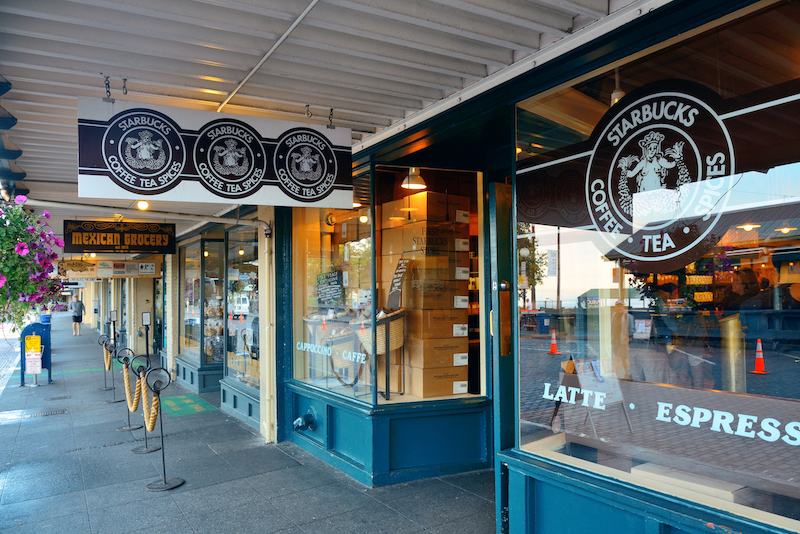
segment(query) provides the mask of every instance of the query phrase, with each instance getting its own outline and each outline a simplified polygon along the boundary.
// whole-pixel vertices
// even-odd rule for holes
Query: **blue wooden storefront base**
[[[177,357],[175,361],[176,369],[176,379],[178,383],[195,393],[204,393],[218,391],[220,390],[220,381],[222,378],[222,366],[221,364],[198,367],[194,361],[180,357]]]
[[[632,533],[655,534],[710,534],[727,533],[789,534],[787,530],[769,526],[723,511],[620,481],[546,459],[534,458],[512,450],[498,453],[495,460],[497,472],[508,466],[508,534],[609,534]]]
[[[319,390],[295,383],[287,386],[289,398],[287,410],[291,410],[291,421],[311,412],[316,424],[314,429],[290,431],[289,438],[296,444],[362,483],[372,487],[382,486],[425,478],[491,467],[491,401],[484,398],[369,406]]]
[[[220,409],[225,412],[256,428],[260,428],[260,402],[259,397],[240,385],[238,381],[226,377],[220,381],[221,395]]]

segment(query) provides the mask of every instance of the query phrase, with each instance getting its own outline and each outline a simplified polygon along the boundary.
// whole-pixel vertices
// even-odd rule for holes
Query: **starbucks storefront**
[[[800,105],[800,6],[793,2],[675,2],[639,17],[508,80],[407,129],[358,148],[353,157],[385,164],[451,166],[459,147],[460,164],[485,174],[488,268],[480,283],[486,289],[491,357],[498,532],[800,532],[800,248],[800,156],[796,136]],[[518,306],[506,306],[503,293],[509,285]],[[505,144],[504,129],[514,130],[513,141]]]

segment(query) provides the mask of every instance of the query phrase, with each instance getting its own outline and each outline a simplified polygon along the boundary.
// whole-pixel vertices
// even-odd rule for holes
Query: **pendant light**
[[[407,176],[403,181],[401,185],[402,188],[412,190],[422,190],[427,188],[425,181],[421,178],[420,171],[419,167],[411,167]]]

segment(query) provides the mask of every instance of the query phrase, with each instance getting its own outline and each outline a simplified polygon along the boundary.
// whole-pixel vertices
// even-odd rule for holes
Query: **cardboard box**
[[[466,224],[418,222],[417,223],[407,224],[402,227],[403,233],[403,241],[402,246],[404,252],[417,252],[427,256],[439,256],[451,252],[469,252],[469,228]]]
[[[407,277],[412,280],[424,280],[428,279],[452,281],[469,281],[470,269],[470,263],[469,254],[465,252],[452,252],[439,256],[415,256],[411,263]]]
[[[406,222],[431,221],[443,221],[469,223],[470,203],[469,197],[424,191],[409,196],[400,201],[408,211],[400,212],[406,214]]]
[[[403,297],[404,307],[412,309],[428,310],[459,309],[467,309],[469,302],[468,281],[418,280],[412,280],[405,282],[403,290]]]
[[[403,250],[403,227],[398,227],[396,228],[384,228],[381,233],[381,255],[385,256],[387,255],[402,254]]]
[[[442,310],[430,309],[407,309],[405,314],[406,320],[406,335],[416,338],[423,339],[439,338],[468,337],[468,309],[451,309]]]
[[[407,392],[414,396],[423,398],[454,395],[468,392],[468,366],[433,368],[418,368],[410,366],[405,366]]]
[[[350,219],[342,221],[341,223],[336,223],[334,227],[334,242],[339,244],[359,240],[359,225],[358,218],[355,217]]]
[[[406,337],[405,350],[406,363],[412,367],[420,368],[453,367],[468,365],[469,361],[469,342],[467,338],[420,339],[412,337]]]
[[[392,393],[399,393],[403,391],[403,374],[404,368],[400,365],[390,363],[389,366],[389,391]],[[377,365],[377,386],[379,391],[386,391],[386,363],[381,359],[379,359]]]
[[[402,209],[404,208],[408,208],[408,201],[404,199],[400,199],[384,203],[381,206],[381,227],[385,229],[390,228],[399,227],[403,225],[407,222],[409,211]]]

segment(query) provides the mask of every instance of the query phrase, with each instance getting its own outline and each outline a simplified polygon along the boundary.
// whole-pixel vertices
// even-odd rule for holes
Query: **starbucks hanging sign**
[[[217,203],[234,201],[268,205],[350,208],[352,204],[350,129],[326,129],[315,126],[269,119],[236,117],[217,113],[154,106],[142,108],[130,103],[105,103],[82,97],[79,101],[79,196],[90,198],[138,199],[144,196],[156,200]]]

